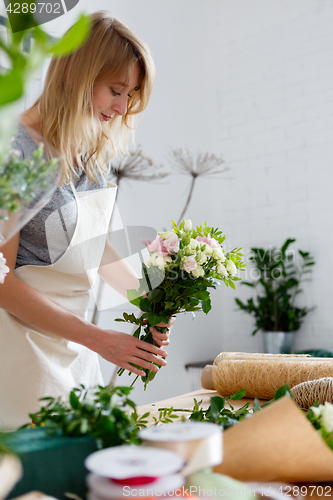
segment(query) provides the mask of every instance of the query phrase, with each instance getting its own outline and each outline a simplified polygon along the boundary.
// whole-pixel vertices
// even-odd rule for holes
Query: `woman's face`
[[[127,106],[128,98],[139,87],[140,71],[140,67],[137,62],[134,66],[129,79],[128,85],[126,85],[127,75],[122,78],[115,78],[111,76],[107,77],[102,81],[96,84],[95,85],[93,91],[93,108],[101,122],[108,121],[116,114],[121,115],[125,115],[127,111]]]

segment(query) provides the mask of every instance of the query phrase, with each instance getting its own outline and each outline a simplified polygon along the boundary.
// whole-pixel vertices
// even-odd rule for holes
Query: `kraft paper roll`
[[[222,446],[222,427],[215,424],[204,422],[180,422],[178,423],[168,424],[144,429],[139,432],[139,435],[149,447],[156,447],[165,449],[176,452],[185,460],[186,464],[180,473],[185,477],[198,471],[221,463],[223,458]]]
[[[213,384],[214,389],[222,396],[229,396],[245,388],[247,398],[272,399],[277,389],[287,383],[291,388],[304,381],[313,380],[324,377],[333,377],[333,358],[310,358],[305,356],[287,355],[276,355],[256,353],[233,353],[223,352],[217,356],[212,367],[206,366],[202,375],[202,388],[211,389]]]
[[[246,419],[228,429],[224,433],[224,461],[213,469],[216,472],[230,476],[241,481],[282,481],[294,483],[305,483],[329,482],[333,481],[333,452],[326,444],[296,404],[289,397],[283,397]]]
[[[22,466],[20,461],[15,455],[10,454],[0,456],[0,500],[4,499],[12,489],[16,483],[20,480],[23,474]]]

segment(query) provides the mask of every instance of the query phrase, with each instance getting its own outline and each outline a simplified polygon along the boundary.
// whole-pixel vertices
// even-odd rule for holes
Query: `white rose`
[[[226,268],[222,263],[218,263],[217,268],[217,273],[222,276],[227,277],[228,277],[228,273]]]
[[[187,246],[186,248],[188,248],[192,250],[193,251],[194,251],[200,246],[198,241],[192,238],[191,238],[190,242]]]
[[[223,262],[226,260],[224,253],[221,247],[217,247],[219,248],[213,248],[212,255],[212,256],[215,260],[219,260]]]
[[[201,265],[205,263],[207,261],[208,257],[205,253],[199,253],[197,257],[197,261],[199,265]]]
[[[197,266],[191,273],[194,278],[196,278],[203,277],[205,273],[204,274],[204,270],[201,266]]]
[[[184,231],[188,231],[192,230],[192,221],[190,220],[186,220],[183,227]]]
[[[237,273],[237,269],[233,261],[231,260],[229,260],[226,265],[226,269],[231,276],[233,276]]]
[[[204,251],[205,254],[209,256],[211,256],[213,252],[213,248],[208,244],[204,244],[206,245]]]
[[[316,418],[320,417],[321,413],[321,408],[319,408],[324,406],[323,405],[319,405],[319,407],[315,407],[311,407],[311,409]]]
[[[172,260],[170,256],[163,257],[157,252],[155,252],[151,254],[149,258],[145,263],[148,266],[156,266],[162,269],[165,267],[168,262],[172,262]]]
[[[0,253],[0,284],[4,283],[5,278],[7,274],[8,274],[10,270],[8,266],[6,264],[6,260],[1,252]]]
[[[333,432],[333,406],[330,402],[325,402],[325,403],[321,409],[321,414],[320,421],[323,426],[328,433]]]
[[[164,240],[168,238],[172,238],[171,237],[175,236],[175,232],[172,230],[165,232],[159,232],[158,235],[160,235],[163,240]]]

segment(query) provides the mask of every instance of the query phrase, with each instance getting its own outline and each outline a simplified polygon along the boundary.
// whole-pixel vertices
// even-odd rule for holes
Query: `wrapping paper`
[[[214,468],[214,472],[218,472],[242,481],[282,481],[294,483],[328,482],[333,480],[333,452],[325,443],[299,408],[290,398],[286,396],[269,405],[249,418],[224,431],[224,459],[222,463]]]

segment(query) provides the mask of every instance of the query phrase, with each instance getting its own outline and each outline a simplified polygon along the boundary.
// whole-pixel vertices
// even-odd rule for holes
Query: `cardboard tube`
[[[215,388],[214,386],[212,373],[213,371],[213,366],[211,365],[206,365],[203,370],[201,376],[201,382],[202,388],[210,390],[214,390]]]

